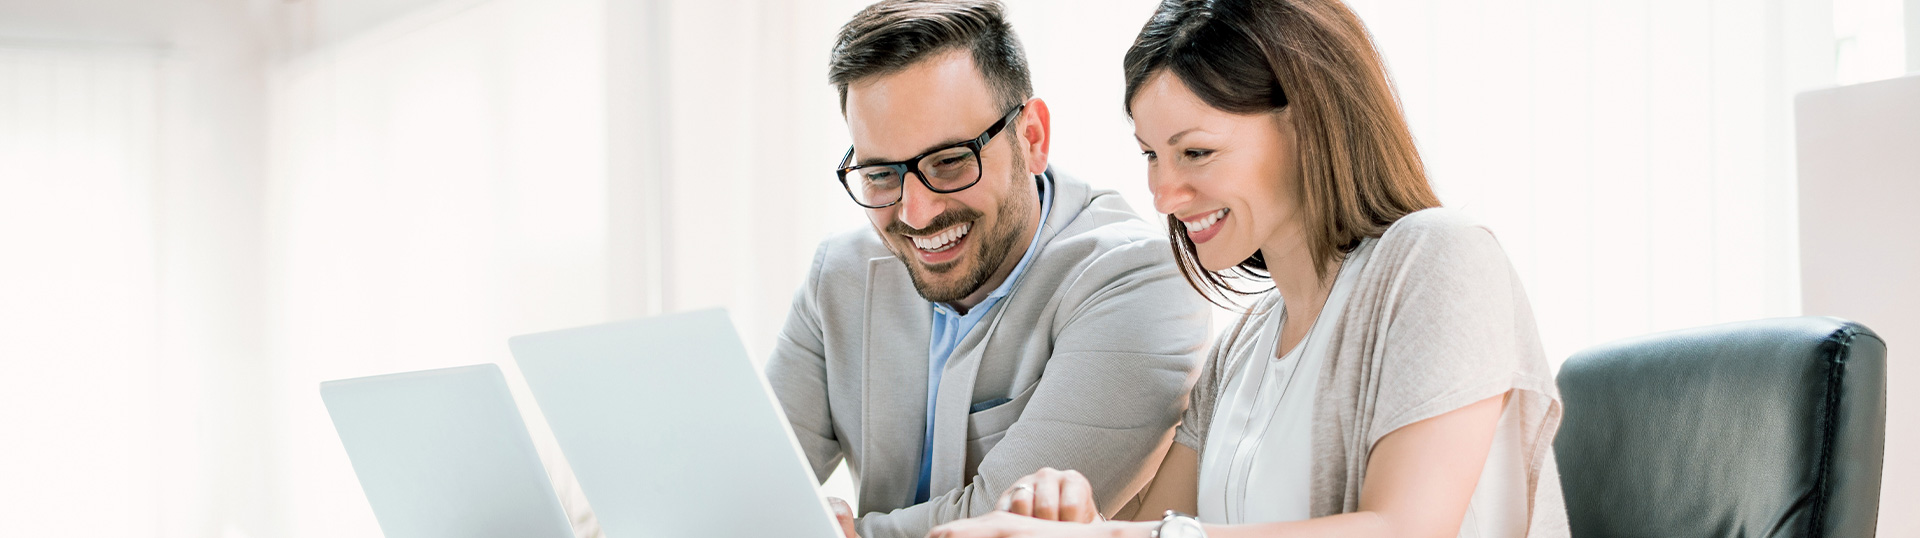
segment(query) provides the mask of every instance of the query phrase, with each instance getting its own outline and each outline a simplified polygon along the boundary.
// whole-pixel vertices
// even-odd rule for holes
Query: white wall
[[[290,15],[292,25],[312,24],[311,40],[288,39],[271,73],[272,156],[267,209],[271,386],[269,400],[274,417],[274,536],[370,536],[379,531],[316,390],[324,380],[487,362],[501,362],[557,483],[570,488],[567,472],[506,351],[507,336],[607,321],[610,296],[603,3],[592,0],[441,1],[350,32],[336,31],[327,20],[364,21],[328,5]]]
[[[65,522],[85,519],[105,533],[139,532],[162,511],[152,493],[161,486],[163,451],[154,448],[178,441],[155,422],[165,419],[151,403],[161,398],[157,321],[152,315],[159,293],[155,265],[153,138],[147,135],[157,124],[158,59],[151,49],[63,50],[0,48],[0,176],[0,318],[0,431],[6,431],[5,463],[0,468],[0,529],[27,534],[53,534],[66,530]],[[69,499],[90,497],[125,509],[105,515]]]
[[[1910,207],[1920,196],[1920,130],[1920,75],[1810,92],[1798,97],[1798,148],[1805,314],[1838,316],[1864,323],[1887,341],[1887,424],[1880,532],[1883,536],[1920,536],[1920,515],[1906,508],[1920,505],[1920,494],[1911,486],[1920,482],[1920,462],[1908,456],[1920,452],[1920,426],[1911,417],[1920,416],[1920,397],[1911,388],[1920,383],[1920,364],[1913,361],[1913,342],[1920,342],[1920,315],[1913,307],[1920,302],[1920,244],[1910,234],[1920,228],[1920,217]]]
[[[32,144],[62,140],[40,128],[96,138],[72,140],[39,171],[12,157],[0,163],[0,186],[8,202],[26,205],[2,212],[21,221],[7,229],[59,250],[49,253],[10,244],[0,274],[33,267],[66,267],[63,273],[3,278],[53,297],[0,299],[0,310],[27,318],[0,328],[1,377],[25,383],[31,390],[4,390],[26,400],[5,405],[24,422],[8,421],[0,483],[8,507],[0,533],[198,536],[259,533],[267,517],[265,423],[260,281],[260,186],[264,160],[264,50],[254,31],[256,12],[241,0],[78,0],[51,2],[0,0],[0,46],[43,67],[57,64],[58,101],[16,101],[23,118],[60,119],[59,123],[0,121],[0,130],[26,135]],[[21,353],[25,340],[56,344],[45,353]],[[87,176],[104,165],[122,165],[110,176]],[[112,305],[88,302],[117,293],[128,294]],[[34,78],[23,70],[4,75],[16,83]]]
[[[1920,73],[1920,0],[1905,0],[1904,7],[1906,58],[1906,72],[1911,73]]]

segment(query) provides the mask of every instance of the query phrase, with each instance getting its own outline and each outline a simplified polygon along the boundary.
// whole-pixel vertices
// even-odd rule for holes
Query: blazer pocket
[[[983,462],[985,457],[1004,437],[1006,433],[1004,429],[978,438],[969,440],[966,445],[967,449],[965,465],[962,476],[970,482],[978,473],[979,465]]]
[[[985,408],[969,414],[965,464],[963,475],[969,481],[977,475],[978,468],[988,453],[1000,442],[1011,425],[1019,419],[1038,384],[1036,381],[1019,394],[1002,403],[994,404],[990,401],[982,403]]]
[[[997,439],[998,435],[1003,433],[1020,417],[1038,384],[1036,381],[1018,394],[1002,403],[986,406],[986,408],[969,414],[967,439],[971,442],[993,436]],[[989,405],[993,402],[983,402]]]

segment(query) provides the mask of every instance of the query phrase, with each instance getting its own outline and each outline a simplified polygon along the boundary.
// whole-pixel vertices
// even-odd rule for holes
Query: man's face
[[[906,264],[918,292],[929,302],[954,302],[973,295],[1007,266],[1017,263],[1016,246],[1023,248],[1037,218],[1037,190],[1015,133],[1019,120],[999,133],[980,151],[981,180],[970,188],[949,194],[934,193],[916,176],[906,177],[900,202],[884,208],[866,210],[868,218],[889,249]],[[847,88],[846,116],[854,146],[853,163],[895,162],[974,138],[1005,114],[967,52],[955,51],[928,58],[900,72],[856,81]]]

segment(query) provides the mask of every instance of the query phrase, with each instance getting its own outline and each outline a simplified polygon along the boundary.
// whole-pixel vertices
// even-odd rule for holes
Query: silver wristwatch
[[[1151,538],[1206,538],[1206,533],[1198,520],[1193,517],[1168,509],[1159,526],[1150,534]]]

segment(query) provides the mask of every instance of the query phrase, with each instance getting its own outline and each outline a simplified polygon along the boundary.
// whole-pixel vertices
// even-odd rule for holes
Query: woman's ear
[[[1285,106],[1270,114],[1274,124],[1280,135],[1282,141],[1289,147],[1297,151],[1299,145],[1297,124],[1295,122],[1297,117],[1294,113],[1295,106]]]
[[[1290,131],[1293,126],[1294,116],[1293,112],[1296,107],[1288,106],[1284,106],[1272,113],[1276,120],[1286,126]]]

